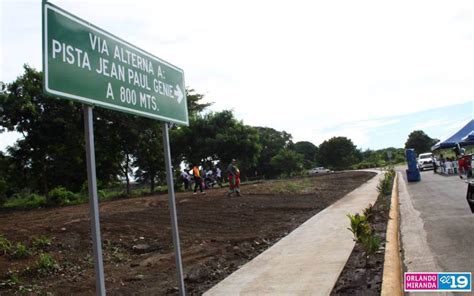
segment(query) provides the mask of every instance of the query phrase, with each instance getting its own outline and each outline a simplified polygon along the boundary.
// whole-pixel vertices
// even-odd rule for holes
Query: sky
[[[433,138],[443,139],[473,118],[474,70],[474,22],[473,17],[474,1],[205,1],[174,0],[170,1],[73,1],[57,0],[52,3],[183,69],[185,73],[187,86],[206,95],[206,100],[214,103],[210,110],[217,111],[231,108],[238,119],[251,126],[266,126],[291,133],[295,141],[310,141],[317,145],[334,136],[347,136],[360,148],[403,147],[409,132],[420,128]],[[0,81],[11,82],[22,73],[22,64],[28,63],[41,71],[41,1],[0,0]],[[0,137],[0,149],[12,144],[19,136],[14,133],[2,133]]]

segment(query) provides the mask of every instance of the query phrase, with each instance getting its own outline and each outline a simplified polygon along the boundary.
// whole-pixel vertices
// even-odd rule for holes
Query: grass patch
[[[301,194],[307,192],[312,189],[312,184],[309,179],[310,178],[305,178],[301,179],[298,179],[288,180],[277,182],[274,185],[271,190],[275,193],[288,194],[288,193],[295,194]]]

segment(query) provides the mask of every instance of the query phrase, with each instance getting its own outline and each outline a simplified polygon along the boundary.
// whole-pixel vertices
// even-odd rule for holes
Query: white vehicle
[[[420,171],[422,171],[425,169],[432,169],[433,167],[433,154],[431,153],[423,153],[419,155],[417,159],[418,166]]]
[[[330,170],[327,169],[323,167],[317,167],[315,168],[314,168],[308,171],[308,172],[310,175],[319,174],[325,174],[330,173]]]

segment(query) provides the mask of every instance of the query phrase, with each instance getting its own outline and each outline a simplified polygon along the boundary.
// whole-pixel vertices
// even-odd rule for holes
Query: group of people
[[[455,174],[460,175],[458,176],[462,179],[464,175],[466,177],[472,177],[472,155],[468,154],[461,154],[457,155],[457,159],[453,157],[444,158],[441,153],[440,156],[437,160],[434,156],[433,159],[433,169],[434,173],[438,173],[446,175]]]
[[[201,171],[198,165],[194,164],[189,172],[186,170],[181,171],[181,178],[184,185],[185,190],[191,190],[192,184],[194,182],[193,194],[197,194],[197,190],[199,189],[201,194],[205,194],[207,193],[203,190],[212,188],[216,185],[222,186],[223,179],[222,172],[219,166],[218,166],[213,169],[205,170],[204,167]],[[240,171],[237,166],[237,162],[234,158],[227,168],[226,172],[229,183],[229,190],[227,194],[228,196],[232,196],[234,193],[238,196],[241,196],[240,191]]]

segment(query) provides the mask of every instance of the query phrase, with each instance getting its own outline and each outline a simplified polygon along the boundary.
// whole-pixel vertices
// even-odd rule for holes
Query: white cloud
[[[338,126],[332,127],[328,127],[316,129],[312,132],[315,134],[315,138],[318,139],[316,143],[318,145],[324,141],[332,137],[343,136],[350,138],[357,146],[362,147],[368,147],[368,145],[371,140],[369,136],[371,134],[378,129],[385,126],[396,125],[400,120],[398,119],[379,119],[373,120],[360,121],[342,124]]]
[[[444,129],[448,128],[450,130],[453,125],[457,126],[461,123],[460,122],[458,118],[440,118],[438,119],[434,119],[422,122],[417,123],[413,128],[415,130],[422,130],[433,127],[441,127]]]
[[[2,132],[4,133],[0,133],[0,151],[5,151],[8,146],[13,146],[13,145],[18,139],[22,137],[22,136],[20,133],[16,132]]]

